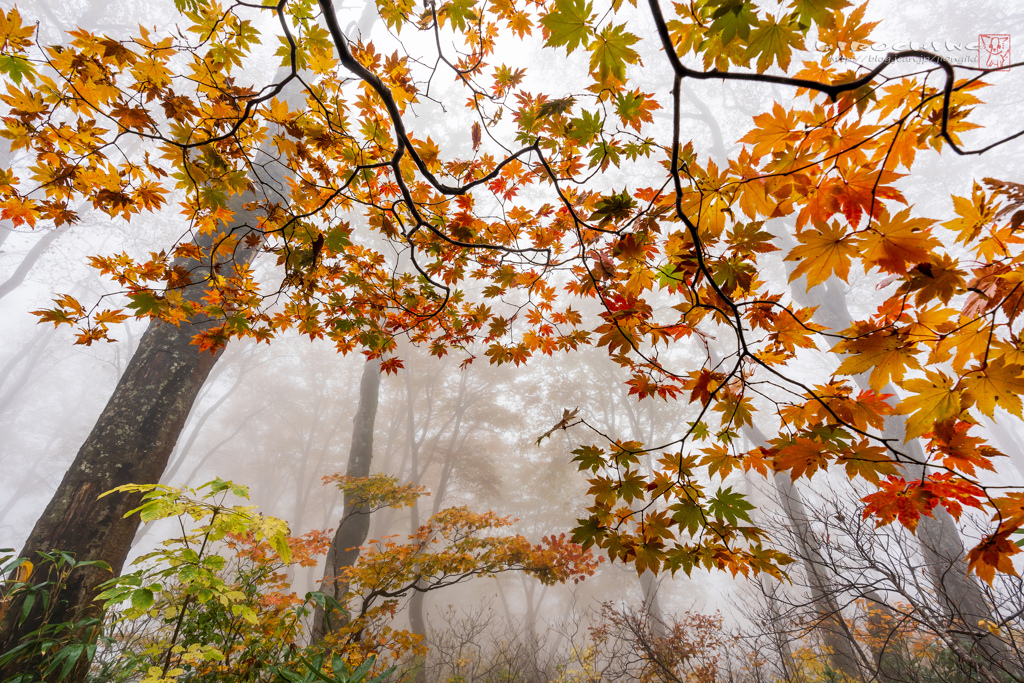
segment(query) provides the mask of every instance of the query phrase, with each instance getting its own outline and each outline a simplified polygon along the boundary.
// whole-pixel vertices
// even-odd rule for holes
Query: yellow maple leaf
[[[975,181],[970,199],[964,197],[952,196],[955,211],[958,217],[943,223],[943,226],[958,233],[956,241],[967,244],[976,238],[984,226],[992,222],[995,216],[995,208],[986,196],[980,185]]]
[[[903,399],[897,407],[896,413],[910,415],[906,421],[906,440],[918,437],[932,429],[935,423],[958,415],[961,410],[961,391],[956,389],[952,379],[943,373],[939,372],[926,371],[926,378],[908,380],[903,386],[912,393]]]
[[[900,384],[907,368],[916,369],[921,368],[916,356],[917,351],[913,342],[909,341],[906,335],[882,331],[879,331],[842,342],[834,347],[834,352],[849,353],[835,373],[852,376],[870,371],[869,383],[874,392],[879,393],[890,380]]]
[[[857,256],[858,252],[847,235],[846,228],[834,221],[830,224],[826,223],[817,224],[814,230],[805,230],[796,236],[802,244],[794,248],[785,259],[792,261],[799,261],[798,265],[790,275],[790,282],[801,275],[806,274],[809,288],[821,283],[834,273],[846,282],[849,273],[852,256]]]
[[[1024,367],[1014,364],[1006,364],[1004,358],[998,357],[989,362],[984,369],[971,372],[963,378],[965,389],[965,398],[975,405],[988,417],[993,417],[994,409],[998,406],[1018,417],[1022,417],[1022,404],[1020,396],[1024,391]]]

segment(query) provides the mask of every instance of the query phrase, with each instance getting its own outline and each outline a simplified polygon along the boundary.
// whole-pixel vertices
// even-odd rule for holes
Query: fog
[[[643,636],[670,638],[673,632],[721,644],[713,675],[694,665],[687,678],[650,676],[649,680],[838,680],[828,619],[820,615],[822,594],[858,628],[871,621],[865,600],[890,604],[928,634],[921,649],[956,646],[949,619],[924,576],[922,554],[908,530],[861,519],[859,499],[871,490],[837,466],[784,488],[771,477],[736,469],[723,480],[701,473],[710,488],[731,487],[754,503],[753,522],[767,529],[774,544],[798,559],[785,581],[697,566],[690,572],[643,574],[592,549],[600,564],[583,581],[543,585],[527,572],[511,571],[398,597],[393,626],[422,634],[429,649],[413,675],[422,680],[630,681],[644,655]],[[639,442],[653,449],[678,439],[700,415],[688,401],[630,396],[630,372],[595,345],[498,365],[488,361],[486,344],[469,344],[438,357],[404,334],[384,357],[402,361],[392,372],[380,372],[369,470],[427,490],[411,507],[386,507],[370,515],[366,539],[406,539],[440,510],[460,506],[514,520],[502,533],[521,534],[532,543],[572,531],[593,503],[587,472],[579,472],[573,451],[602,439]],[[149,323],[134,317],[111,327],[112,340],[80,345],[71,326],[43,324],[34,313],[66,293],[85,303],[124,306],[123,288],[88,264],[90,256],[160,252],[183,238],[178,196],[157,212],[114,219],[82,201],[75,224],[60,229],[43,220],[34,228],[0,222],[0,547],[20,551],[109,400]],[[323,478],[346,474],[367,360],[359,348],[341,354],[332,343],[291,329],[266,342],[231,340],[198,391],[160,481],[171,487],[196,487],[217,477],[248,486],[257,511],[287,521],[291,537],[322,529],[331,537],[346,511],[343,491]],[[869,0],[865,20],[881,22],[870,37],[880,46],[932,50],[955,61],[976,55],[979,33],[1024,34],[1024,7],[1012,2],[893,2]],[[788,86],[708,80],[685,86],[682,128],[700,158],[725,166],[738,155],[753,116],[795,100]],[[1015,139],[977,157],[921,149],[914,172],[896,183],[911,205],[941,222],[954,217],[951,195],[966,197],[983,177],[1022,183],[1021,142]],[[119,37],[133,34],[139,24],[166,30],[179,18],[172,1],[146,3],[33,0],[16,4],[26,21],[39,22],[40,43],[68,42],[64,32],[77,26]],[[975,659],[1017,658],[997,676],[983,667],[954,680],[1021,680],[1024,585],[1007,573],[988,586],[971,577],[991,613],[994,634],[1008,644],[996,654],[980,645]],[[432,138],[443,159],[469,150],[470,125],[444,107],[459,108],[464,97],[449,73],[439,74],[405,117],[419,140]],[[967,147],[979,148],[1020,130],[1024,72],[1016,69],[989,77],[971,119],[983,127],[962,136]],[[978,481],[1018,493],[1024,485],[1024,424],[1001,409],[976,431],[1004,454]],[[655,352],[659,363],[682,376],[730,353],[724,325],[708,322],[706,339],[693,337]],[[877,274],[854,270],[846,283],[832,277],[827,290],[841,299],[853,320],[869,318],[887,296]],[[383,21],[361,3],[338,3],[340,26],[387,56],[400,45]],[[765,222],[781,251],[759,258],[759,279],[786,284],[794,266],[782,258],[794,244],[791,216]],[[787,367],[800,382],[822,383],[843,361],[821,345],[801,352]],[[566,72],[538,69],[529,76],[537,92],[576,94],[572,69],[587,74],[587,56],[570,55]],[[139,527],[128,562],[153,551],[183,530],[173,518]],[[665,172],[657,160],[604,172],[596,186],[609,193]],[[259,47],[236,78],[261,87],[272,82],[279,61],[270,42]],[[651,53],[630,86],[664,95],[672,85],[664,55]],[[765,414],[736,436],[739,449],[753,449],[781,430],[765,399],[754,399]],[[326,569],[322,555],[317,565],[286,570],[297,596],[318,590]],[[254,277],[269,292],[290,275],[263,253],[253,263]],[[986,533],[990,515],[971,510],[957,522],[965,548]],[[885,671],[861,680],[943,680],[939,665],[921,664],[915,673]],[[799,278],[791,284],[793,302],[840,314]],[[512,116],[494,125],[492,153],[517,149]],[[356,209],[338,215],[354,225],[353,242],[381,248],[382,235],[361,230]],[[27,153],[6,147],[0,165],[27,176]],[[667,94],[649,135],[670,138],[671,118]],[[515,292],[487,303],[513,314],[526,303]],[[655,31],[642,3],[630,30],[648,37]],[[554,201],[533,185],[518,200],[539,204]],[[651,294],[656,310],[671,313],[673,294]],[[424,37],[402,42],[409,54],[434,48]],[[593,299],[572,305],[595,320],[601,312]],[[870,69],[880,51],[864,48],[858,60]],[[413,64],[417,79],[426,82],[434,63]],[[412,271],[407,254],[395,252],[394,269]],[[273,36],[276,25],[265,12],[257,28]],[[587,425],[558,428],[573,410]],[[138,154],[144,141],[125,137],[126,153]],[[787,658],[807,663],[802,675],[781,663]],[[508,678],[488,673],[503,656]],[[653,472],[657,449],[637,466]],[[891,74],[912,73],[921,65],[901,64]],[[565,270],[551,276],[560,288],[571,276]],[[484,215],[504,211],[496,205],[476,207]],[[539,34],[518,51],[541,46]],[[487,298],[471,284],[469,297]]]

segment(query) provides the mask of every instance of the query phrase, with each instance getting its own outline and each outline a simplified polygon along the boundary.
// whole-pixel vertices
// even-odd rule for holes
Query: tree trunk
[[[870,680],[864,675],[863,656],[834,596],[816,537],[810,527],[808,518],[800,495],[787,473],[777,473],[773,479],[799,552],[799,558],[804,568],[811,593],[811,598],[819,617],[819,627],[825,646],[829,649],[828,658],[833,668],[852,681]]]
[[[960,622],[956,628],[965,628],[974,634],[974,641],[980,643],[984,656],[994,662],[1004,662],[1008,659],[1005,643],[978,626],[979,621],[992,620],[992,613],[977,582],[967,574],[963,544],[954,521],[942,507],[934,510],[934,516],[921,516],[917,533],[928,568],[929,577],[951,619]],[[795,302],[805,306],[818,306],[814,319],[836,331],[848,328],[853,320],[844,295],[834,277],[815,288],[813,293],[795,284],[791,291]],[[898,416],[887,418],[884,433],[885,438],[898,438],[902,443],[904,431],[904,419]],[[923,462],[924,454],[919,441],[915,439],[905,445],[909,455]],[[854,379],[863,388],[867,387],[867,376],[859,376]],[[891,385],[884,388],[884,393],[898,394]],[[783,235],[783,239],[790,239],[788,235]]]
[[[950,623],[951,630],[971,634],[965,639],[965,644],[982,661],[1012,672],[1011,656],[1004,642],[989,632],[982,624],[993,620],[993,613],[977,580],[967,573],[966,553],[956,523],[946,510],[940,506],[933,511],[933,516],[921,516],[916,534],[920,542],[929,577]],[[849,326],[852,317],[848,310],[845,298],[834,281],[828,281],[821,299],[827,318],[824,322],[834,329],[843,329]],[[883,434],[886,438],[903,444],[905,437],[905,417],[891,416],[886,419]],[[914,438],[902,446],[908,456],[917,462],[924,462],[926,457],[919,440]],[[854,378],[862,389],[868,388],[868,379],[865,374]],[[898,396],[897,389],[890,384],[882,392]],[[920,472],[907,472],[908,479],[921,476]],[[969,666],[975,666],[979,662],[964,662]]]
[[[37,552],[57,549],[74,554],[78,561],[106,561],[113,573],[93,566],[72,572],[51,617],[52,624],[100,614],[100,605],[93,601],[100,583],[120,573],[140,521],[136,515],[125,518],[125,514],[139,504],[140,495],[115,494],[98,500],[99,495],[122,484],[157,484],[192,404],[219,355],[200,351],[191,342],[192,336],[212,322],[200,321],[179,326],[156,322],[150,325],[97,422],[27,540],[21,554],[35,561]],[[0,627],[0,651],[7,650],[40,625],[41,612],[38,606],[25,624],[18,626],[15,620],[21,609],[11,608]],[[17,663],[0,672],[0,678],[15,673]],[[43,571],[32,579],[37,582],[48,580]]]
[[[760,579],[760,588],[766,602],[766,626],[770,629],[768,636],[779,659],[779,666],[783,681],[787,683],[806,683],[801,668],[794,665],[795,660],[791,645],[791,638],[789,630],[780,613],[777,593],[779,582],[762,573]]]
[[[656,576],[649,570],[645,570],[639,577],[643,598],[643,608],[647,613],[651,627],[651,631],[655,638],[662,640],[669,635],[665,624],[663,611],[661,607],[659,596],[659,583]]]
[[[321,591],[342,603],[347,590],[347,584],[340,578],[348,567],[352,567],[358,558],[360,546],[365,542],[369,532],[370,519],[368,512],[346,494],[343,513],[326,557],[324,577],[321,582]],[[369,477],[372,462],[374,427],[379,398],[380,375],[379,361],[373,360],[364,365],[360,386],[359,400],[353,423],[353,431],[348,462],[346,468],[346,475],[352,477]],[[329,624],[326,611],[321,606],[316,610],[311,630],[311,642],[318,642],[331,632],[331,626],[338,626],[339,620]],[[344,623],[344,618],[339,615],[340,623]]]
[[[27,275],[52,243],[65,232],[70,226],[66,224],[60,227],[47,231],[31,248],[8,279],[0,284],[0,299],[6,296],[21,284]]]
[[[773,482],[785,514],[798,552],[798,557],[805,571],[812,601],[819,617],[819,627],[832,667],[851,681],[866,681],[864,666],[865,660],[852,632],[846,623],[831,586],[828,566],[824,561],[819,541],[811,528],[802,498],[788,474],[781,472],[773,476]],[[758,446],[767,446],[767,438],[756,425],[743,428],[748,440]]]
[[[32,377],[32,372],[37,363],[41,360],[44,351],[55,336],[53,328],[47,327],[41,327],[31,340],[27,343],[0,368],[0,388],[5,389],[0,396],[0,416],[4,413],[9,405],[19,394]],[[25,363],[19,375],[9,386],[7,382],[16,368],[24,359]]]
[[[120,573],[139,525],[138,515],[125,518],[125,514],[139,504],[140,495],[115,494],[99,499],[100,494],[122,484],[158,484],[198,393],[222,352],[202,352],[191,342],[194,335],[218,322],[199,317],[179,326],[153,321],[148,327],[99,418],[26,541],[21,555],[36,562],[38,552],[58,549],[73,554],[78,561],[101,561],[110,566],[110,571],[93,566],[73,571],[50,613],[49,623],[63,623],[101,614],[101,607],[94,600],[99,584]],[[38,602],[23,625],[18,626],[19,604],[12,605],[0,625],[0,652],[9,649],[42,624],[42,606]],[[224,230],[240,233],[256,229],[255,215],[243,208],[246,202],[259,201],[252,193],[234,197],[227,204],[237,218]],[[183,297],[196,302],[204,295],[205,282],[201,279],[184,288]],[[282,179],[253,170],[253,183],[279,188]],[[181,259],[175,264],[200,274],[210,271],[210,263]],[[240,246],[235,253],[235,263],[248,264],[255,249]],[[205,251],[221,236],[220,232],[196,237],[195,241]],[[0,670],[0,680],[29,665],[21,661]],[[37,583],[49,580],[46,570],[38,570],[31,580]],[[84,681],[85,670],[78,670],[66,681]]]
[[[410,373],[404,375],[407,401],[406,424],[410,460],[411,482],[418,486],[423,473],[420,468],[419,455],[420,439],[417,439],[415,423],[415,392],[412,386]],[[411,632],[426,641],[426,623],[424,613],[424,591],[413,590],[408,605],[408,616]],[[420,523],[420,517],[418,500],[414,500],[410,510],[410,534],[417,533]],[[417,666],[413,679],[414,683],[425,683],[425,667]],[[425,437],[429,423],[429,413],[421,435]],[[419,588],[422,584],[418,580],[413,588]]]

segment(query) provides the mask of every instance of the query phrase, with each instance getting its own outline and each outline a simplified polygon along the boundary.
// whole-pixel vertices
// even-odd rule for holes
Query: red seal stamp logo
[[[998,69],[1009,67],[1010,63],[1010,34],[980,34],[979,39],[979,68]]]

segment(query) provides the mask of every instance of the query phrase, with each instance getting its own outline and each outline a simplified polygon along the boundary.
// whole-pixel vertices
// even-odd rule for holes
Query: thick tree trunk
[[[348,587],[340,578],[346,569],[353,566],[358,558],[360,546],[365,542],[369,532],[370,518],[368,512],[346,494],[343,514],[326,557],[324,576],[321,583],[321,591],[342,603]],[[353,421],[353,431],[348,462],[346,468],[346,475],[352,477],[369,477],[372,462],[374,427],[379,398],[380,374],[378,361],[369,361],[364,366],[360,386],[359,401]],[[311,642],[319,642],[331,631],[331,627],[345,622],[341,615],[332,615],[329,625],[326,611],[322,607],[315,611],[311,634]]]
[[[91,567],[72,572],[50,619],[52,624],[100,614],[100,605],[94,601],[98,584],[120,573],[139,524],[138,516],[124,517],[127,512],[138,505],[139,495],[116,494],[99,499],[101,493],[126,483],[157,484],[194,400],[219,355],[200,351],[191,342],[193,335],[211,322],[206,321],[189,325],[151,324],[93,429],[25,543],[21,555],[36,560],[36,552],[57,549],[73,553],[79,561],[103,560],[112,571]],[[38,614],[19,627],[15,620],[21,609],[10,609],[0,628],[0,651],[8,649],[40,625]],[[14,673],[19,664],[0,672],[0,678]],[[32,580],[46,581],[45,572],[40,572]]]
[[[89,566],[72,572],[48,618],[51,624],[99,615],[102,607],[94,601],[98,585],[121,571],[139,525],[139,517],[124,515],[139,504],[140,495],[115,494],[99,499],[100,494],[123,484],[158,484],[189,413],[200,390],[221,353],[200,352],[191,342],[195,334],[218,322],[200,318],[179,325],[151,322],[95,425],[26,541],[21,554],[36,562],[38,552],[57,549],[74,554],[78,561],[103,561],[111,571]],[[0,652],[10,648],[40,626],[43,606],[38,603],[24,624],[17,624],[20,607],[13,605],[0,625]],[[239,234],[256,229],[255,215],[243,209],[245,203],[259,200],[253,194],[234,197],[228,204],[237,219],[224,229]],[[177,264],[196,274],[194,282],[183,289],[186,300],[198,301],[206,291],[203,276],[209,271],[210,263],[182,260]],[[279,189],[282,179],[252,170],[254,183]],[[241,246],[235,251],[235,262],[244,266],[254,255],[254,249]],[[196,237],[196,243],[205,250],[221,237],[220,232]],[[0,672],[0,680],[26,665],[16,662]],[[45,570],[38,570],[31,580],[38,583],[49,579]],[[75,672],[68,682],[84,681],[85,670]]]

